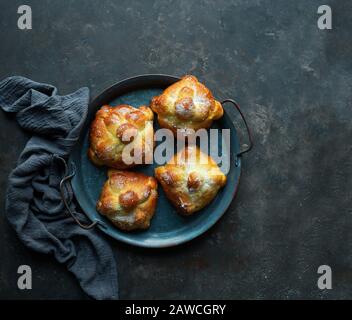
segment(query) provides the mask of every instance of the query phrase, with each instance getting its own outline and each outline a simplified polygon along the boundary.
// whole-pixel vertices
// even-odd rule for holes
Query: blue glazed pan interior
[[[210,228],[224,213],[233,199],[239,183],[241,163],[235,166],[236,155],[239,151],[239,143],[235,129],[229,117],[225,112],[224,117],[213,124],[212,128],[220,129],[227,128],[231,129],[231,150],[225,146],[222,152],[229,153],[231,163],[230,170],[227,176],[227,184],[207,207],[191,216],[185,217],[178,214],[175,209],[167,199],[161,187],[158,188],[159,197],[155,214],[148,230],[133,232],[123,232],[116,228],[105,218],[98,213],[95,208],[103,185],[107,178],[107,168],[94,166],[87,157],[87,153],[89,142],[88,136],[89,132],[89,122],[83,131],[82,136],[73,153],[70,160],[74,162],[76,169],[76,174],[71,182],[76,197],[83,210],[92,221],[99,220],[103,226],[99,226],[103,231],[114,238],[130,244],[145,247],[165,247],[177,245],[195,238]],[[152,97],[161,93],[164,86],[148,88],[143,88],[125,93],[109,101],[109,105],[128,104],[137,107],[149,104]],[[154,177],[154,169],[158,164],[134,167],[132,171],[142,172]],[[153,128],[159,129],[156,119]],[[221,134],[219,134],[219,143],[221,148]],[[98,110],[92,110],[92,115]]]

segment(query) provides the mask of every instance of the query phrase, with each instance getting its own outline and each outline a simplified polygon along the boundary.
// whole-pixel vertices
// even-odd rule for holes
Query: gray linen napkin
[[[83,290],[91,297],[97,299],[118,299],[117,273],[115,261],[111,247],[98,230],[85,230],[79,227],[68,214],[61,200],[59,186],[60,181],[64,173],[63,165],[59,160],[67,157],[78,138],[81,129],[86,118],[89,99],[89,88],[82,88],[71,94],[64,96],[57,95],[57,89],[51,85],[39,83],[22,77],[15,76],[7,78],[0,82],[0,106],[4,111],[16,113],[16,118],[20,126],[32,134],[18,160],[16,168],[10,173],[6,198],[6,214],[7,218],[19,237],[26,246],[38,252],[53,254],[60,263],[64,263],[67,267],[77,278]],[[67,195],[71,200],[70,208],[74,211],[76,206],[72,198],[72,192]],[[80,219],[84,219],[83,214]]]

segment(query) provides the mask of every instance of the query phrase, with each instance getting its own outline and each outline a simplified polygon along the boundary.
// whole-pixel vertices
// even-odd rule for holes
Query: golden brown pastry
[[[108,218],[111,222],[119,228],[127,231],[139,229],[147,229],[150,225],[150,221],[154,214],[156,207],[158,194],[157,193],[157,182],[155,178],[139,173],[110,169],[108,172],[108,179],[104,185],[99,199],[97,203],[97,211]]]
[[[196,77],[190,75],[186,75],[179,81],[170,86],[159,96],[154,97],[151,102],[151,108],[158,116],[158,121],[160,126],[172,130],[175,135],[177,134],[177,129],[190,129],[197,130],[203,128],[209,128],[214,120],[221,118],[223,114],[223,109],[221,103],[215,100],[209,89],[199,82]]]
[[[173,156],[167,164],[155,169],[155,175],[157,179],[161,184],[164,191],[167,197],[180,212],[185,215],[189,215],[203,208],[213,200],[217,193],[226,183],[226,177],[211,157],[201,152],[199,148],[195,146],[188,146]]]
[[[88,155],[92,162],[97,165],[105,165],[113,168],[124,169],[132,167],[136,165],[131,158],[126,161],[126,154],[123,155],[124,148],[128,147],[125,151],[134,148],[132,155],[140,156],[141,162],[136,164],[141,164],[145,162],[145,155],[153,152],[153,145],[154,133],[152,121],[153,119],[153,113],[150,108],[143,106],[137,108],[127,105],[121,105],[114,107],[105,105],[97,112],[94,120],[92,123],[90,133],[90,146],[88,151]]]

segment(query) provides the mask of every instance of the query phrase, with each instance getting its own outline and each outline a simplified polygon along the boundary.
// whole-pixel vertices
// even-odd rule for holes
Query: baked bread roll
[[[190,215],[208,205],[214,198],[218,192],[226,183],[226,177],[211,157],[205,154],[196,146],[188,146],[173,156],[167,164],[155,169],[155,176],[160,183],[167,197],[180,213],[186,215]]]
[[[137,108],[127,105],[121,105],[114,107],[105,105],[97,112],[94,120],[91,125],[90,134],[90,146],[88,151],[88,155],[91,161],[97,165],[105,165],[112,168],[121,169],[131,168],[137,164],[143,164],[146,158],[152,156],[153,148],[154,133],[152,121],[153,119],[153,113],[150,108],[143,106]],[[134,151],[135,159],[141,159],[136,163],[127,151],[133,149]]]
[[[154,214],[156,207],[158,194],[157,193],[157,182],[155,178],[139,173],[110,169],[108,172],[108,179],[104,185],[99,199],[97,203],[97,211],[108,218],[112,223],[120,229],[127,231],[139,229],[146,229],[150,226],[150,222]]]
[[[221,118],[223,114],[223,109],[221,103],[215,100],[210,90],[198,81],[196,77],[190,75],[186,75],[179,81],[173,84],[163,91],[163,93],[159,96],[154,97],[151,102],[151,108],[158,116],[158,121],[161,127],[171,129],[176,136],[178,128],[185,132],[188,129],[198,130],[202,128],[209,128],[214,120]]]

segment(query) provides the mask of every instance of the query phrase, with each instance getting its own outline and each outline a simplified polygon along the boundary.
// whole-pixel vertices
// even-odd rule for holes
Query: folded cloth
[[[14,76],[0,82],[0,106],[4,111],[16,113],[16,118],[20,126],[33,134],[20,156],[16,168],[10,173],[6,198],[6,217],[24,244],[35,251],[53,254],[60,263],[64,263],[67,267],[77,278],[83,290],[91,297],[97,299],[118,299],[117,274],[115,260],[111,247],[102,234],[97,229],[85,230],[78,226],[68,214],[61,200],[59,185],[64,172],[63,164],[58,160],[67,157],[78,138],[82,126],[86,118],[89,99],[89,88],[82,88],[71,94],[64,96],[57,95],[57,89],[51,85],[39,83],[22,77]],[[76,205],[72,200],[69,207],[75,212]],[[72,199],[72,190],[67,196]],[[83,215],[78,218],[84,219]]]

